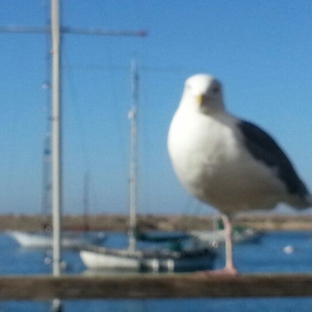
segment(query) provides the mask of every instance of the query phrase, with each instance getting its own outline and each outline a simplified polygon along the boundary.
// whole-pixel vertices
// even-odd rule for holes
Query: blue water
[[[170,300],[71,300],[63,301],[63,312],[84,312],[113,311],[138,312],[142,311],[159,312],[167,311],[176,312],[206,311],[211,312],[219,311],[244,312],[248,311],[259,312],[294,311],[312,312],[312,298],[276,298],[272,299],[263,298],[259,299],[192,299]],[[312,273],[312,232],[274,232],[266,233],[258,244],[248,244],[234,245],[234,258],[239,271],[243,273],[297,272],[304,273]],[[0,234],[0,274],[36,274],[51,273],[52,268],[50,263],[51,251],[41,250],[26,250],[20,247],[9,237],[4,234]],[[13,311],[23,311],[44,312],[51,311],[51,302],[17,301],[0,301],[0,312]],[[86,270],[77,253],[66,250],[63,254],[63,259],[66,264],[66,273],[71,274],[81,273]],[[119,247],[126,246],[127,241],[123,234],[109,234],[105,245]],[[216,268],[221,268],[224,264],[224,253],[221,249],[215,265]],[[293,253],[288,254],[283,251],[286,246],[293,246]]]

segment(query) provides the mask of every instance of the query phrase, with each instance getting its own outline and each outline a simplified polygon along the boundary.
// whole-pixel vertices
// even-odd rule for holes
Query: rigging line
[[[149,41],[144,40],[140,41],[136,41],[136,47],[137,49],[135,57],[140,60],[137,71],[140,76],[139,98],[140,97],[138,112],[139,113],[138,122],[138,138],[137,136],[138,144],[138,161],[140,165],[138,174],[140,182],[139,192],[138,196],[141,202],[140,206],[143,213],[151,212],[152,207],[151,200],[154,197],[152,193],[154,188],[153,185],[153,162],[155,158],[152,154],[152,149],[150,145],[150,130],[151,124],[148,119],[148,103],[152,103],[149,100],[149,92],[146,91],[148,84],[146,74],[145,74],[147,67],[143,65],[149,59],[150,51]],[[146,3],[136,0],[132,0],[132,5],[135,24],[148,26],[148,19],[146,19]]]
[[[77,93],[76,89],[74,85],[72,72],[69,68],[69,70],[67,70],[67,77],[71,96],[75,113],[76,117],[76,120],[78,128],[81,147],[82,154],[84,163],[86,170],[86,171],[90,171],[90,164],[85,137],[85,132],[82,119],[81,111],[80,107],[79,102],[77,99]],[[67,53],[64,42],[64,38],[63,40],[63,44],[64,48],[63,47],[64,58],[66,58],[67,63],[69,59],[67,55]]]
[[[106,71],[120,71],[127,72],[129,69],[127,67],[119,65],[101,65],[92,64],[88,65],[70,65],[72,66],[65,65],[64,68],[65,69],[69,68],[73,70],[83,70]]]
[[[156,67],[146,66],[141,66],[140,69],[141,72],[150,72],[171,73],[176,73],[178,74],[183,73],[187,73],[202,72],[202,70],[189,68],[179,67],[160,67],[154,66]],[[107,66],[95,64],[91,64],[89,65],[71,65],[71,69],[80,70],[88,70],[105,71],[109,70],[116,71],[128,71],[128,68],[124,66],[120,65],[115,65]],[[65,69],[69,66],[64,66]]]

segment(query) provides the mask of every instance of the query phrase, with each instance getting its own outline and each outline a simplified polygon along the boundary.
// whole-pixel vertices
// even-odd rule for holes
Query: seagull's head
[[[223,100],[222,93],[222,87],[220,82],[213,77],[205,74],[197,74],[187,79],[185,83],[185,87],[181,102],[181,106],[191,109],[203,114],[213,114],[224,110]]]

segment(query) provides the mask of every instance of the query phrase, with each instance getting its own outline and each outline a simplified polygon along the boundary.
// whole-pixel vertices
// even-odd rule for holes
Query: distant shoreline
[[[207,216],[172,215],[138,215],[138,224],[140,229],[145,230],[177,231],[192,230],[208,230],[212,228],[213,221],[213,217]],[[276,230],[312,230],[312,216],[302,215],[293,216],[291,215],[263,215],[259,216],[244,214],[234,219],[234,224],[239,225],[250,226],[257,229],[269,231]],[[84,229],[87,220],[88,229],[94,231],[110,231],[127,232],[128,216],[124,215],[98,214],[100,215],[90,215],[87,219],[83,216],[79,215],[67,215],[63,217],[63,230],[75,230],[79,231]],[[0,231],[14,230],[29,231],[39,231],[43,229],[43,217],[39,215],[16,215],[6,214],[0,216]],[[49,225],[52,218],[46,220]]]

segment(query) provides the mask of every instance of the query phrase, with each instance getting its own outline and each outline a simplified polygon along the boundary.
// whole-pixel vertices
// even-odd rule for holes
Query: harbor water
[[[114,311],[137,312],[141,311],[160,312],[164,311],[177,312],[205,311],[212,312],[218,311],[227,312],[243,312],[250,311],[254,312],[293,311],[312,312],[312,298],[252,298],[246,299],[196,299],[152,300],[148,299],[142,300],[66,300],[62,302],[63,312],[83,312]],[[242,273],[289,273],[293,272],[306,273],[312,273],[312,232],[267,232],[258,243],[236,244],[234,248],[234,256],[238,269]],[[0,275],[21,274],[25,275],[34,274],[48,274],[52,272],[51,250],[32,250],[21,248],[12,238],[5,234],[0,234]],[[46,301],[0,301],[0,312],[15,311],[47,312],[51,310],[51,302]],[[63,263],[65,274],[93,274],[86,269],[81,261],[77,252],[71,251],[63,251]],[[122,248],[126,246],[127,240],[125,234],[113,233],[108,233],[105,246]],[[224,249],[220,246],[215,268],[221,268],[224,264]]]

